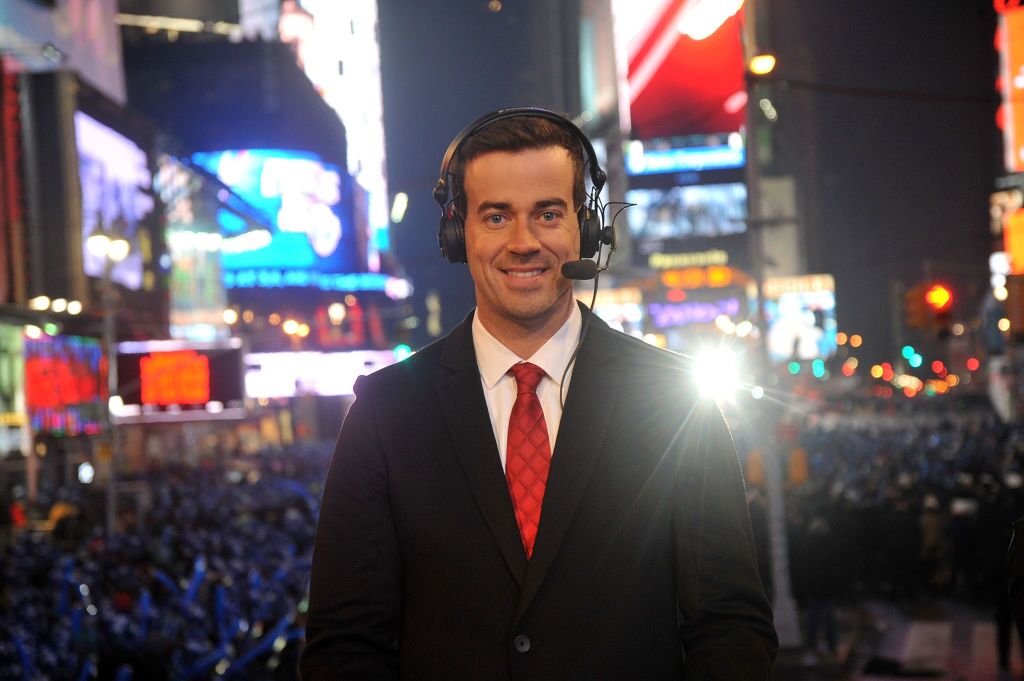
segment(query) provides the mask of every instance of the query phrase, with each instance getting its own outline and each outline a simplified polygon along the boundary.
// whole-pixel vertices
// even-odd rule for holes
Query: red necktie
[[[506,477],[527,558],[531,557],[539,523],[544,493],[548,476],[551,454],[547,428],[542,408],[535,391],[544,373],[541,368],[530,363],[519,363],[510,368],[517,382],[518,394],[512,409],[509,424],[506,457]]]

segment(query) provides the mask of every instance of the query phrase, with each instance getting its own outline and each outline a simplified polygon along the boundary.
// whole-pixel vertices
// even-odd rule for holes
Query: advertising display
[[[244,405],[241,344],[237,338],[223,343],[190,343],[175,341],[128,342],[119,344],[117,360],[118,378],[118,392],[122,403],[113,414],[120,419],[151,420],[186,420],[239,415]]]
[[[238,248],[222,248],[221,264],[226,288],[274,288],[291,287],[342,290],[346,286],[334,276],[365,271],[365,266],[360,261],[359,237],[350,223],[350,207],[344,204],[350,195],[347,176],[338,168],[322,162],[313,153],[281,150],[245,150],[199,153],[193,156],[193,162],[211,173],[267,218],[274,229],[273,233],[246,239],[233,239]],[[237,216],[221,210],[217,217],[222,235],[227,239],[239,236],[248,226]]]
[[[658,331],[698,324],[714,324],[719,317],[724,315],[732,320],[743,319],[747,317],[750,311],[746,297],[734,287],[720,289],[702,289],[686,292],[685,296],[670,296],[677,299],[668,299],[648,302],[646,306],[649,326]],[[669,291],[670,295],[676,291]]]
[[[744,1],[738,0],[613,0],[616,48],[623,55],[629,115],[634,139],[735,132],[743,125],[747,98],[743,79],[744,67],[740,30]]]
[[[153,181],[153,188],[165,206],[166,240],[172,265],[169,282],[170,294],[170,334],[172,338],[190,340],[211,340],[228,337],[231,331],[222,318],[228,301],[221,274],[221,248],[223,240],[215,218],[220,205],[215,196],[215,189],[204,187],[204,179],[172,156],[164,155],[158,161],[158,169]]]
[[[694,185],[664,188],[635,188],[626,192],[626,201],[634,204],[626,212],[634,250],[634,260],[639,265],[648,266],[652,256],[657,254],[680,253],[719,249],[728,252],[732,260],[745,250],[746,187],[741,183]]]
[[[770,358],[776,361],[803,361],[827,358],[837,350],[837,325],[835,307],[835,285],[832,275],[820,274],[791,277],[767,278],[764,283],[765,314],[768,330],[767,342]]]
[[[1024,6],[999,8],[1000,14],[996,43],[1000,53],[1000,74],[998,83],[1002,100],[998,120],[1003,132],[1004,163],[1007,173],[1024,172],[1024,79],[1019,77],[1024,67]]]
[[[105,380],[106,364],[98,339],[83,337],[41,335],[37,338],[24,337],[24,350],[25,400],[31,428],[34,433],[44,433],[57,436],[70,436],[99,433],[103,417],[103,408],[107,395]]]
[[[91,253],[87,245],[88,236],[98,231],[116,232],[130,242],[128,257],[112,266],[112,280],[131,290],[139,290],[143,285],[145,251],[149,249],[148,239],[144,229],[140,228],[143,221],[154,208],[154,201],[148,192],[152,181],[146,152],[130,139],[97,121],[80,110],[74,114],[75,139],[79,158],[79,175],[82,204],[82,241],[84,269],[88,276],[99,278],[103,276],[105,262],[103,256]]]
[[[19,326],[0,324],[0,459],[25,450],[26,430],[28,424],[25,387],[25,365],[23,328]]]
[[[353,388],[356,378],[396,362],[394,352],[388,351],[361,351],[326,353],[316,352],[253,353],[245,355],[245,384],[247,396],[254,398],[286,398],[301,395],[340,396],[353,394]]]

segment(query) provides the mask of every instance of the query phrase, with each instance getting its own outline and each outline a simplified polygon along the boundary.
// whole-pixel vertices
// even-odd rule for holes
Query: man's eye
[[[542,221],[546,221],[548,222],[553,221],[558,219],[558,213],[551,211],[546,211],[541,213],[540,217]]]
[[[485,221],[489,224],[497,225],[502,223],[504,219],[502,215],[498,214],[493,214],[485,217]]]

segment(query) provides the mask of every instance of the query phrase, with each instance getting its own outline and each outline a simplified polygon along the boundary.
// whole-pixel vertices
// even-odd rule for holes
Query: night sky
[[[780,58],[772,97],[779,114],[774,171],[794,175],[808,242],[810,271],[836,274],[839,328],[865,335],[865,359],[892,359],[892,286],[897,282],[910,285],[925,278],[927,260],[932,274],[952,282],[960,295],[955,316],[974,318],[987,285],[987,259],[992,244],[988,229],[988,195],[1000,170],[1000,138],[995,125],[997,56],[993,47],[995,13],[989,0],[866,0],[822,3],[809,0],[763,0],[759,7],[772,12],[767,42]],[[507,0],[501,13],[490,13],[485,2],[474,0],[436,0],[428,4],[381,0],[380,23],[390,190],[411,196],[406,219],[393,231],[398,255],[417,285],[416,314],[423,315],[422,296],[433,288],[442,295],[444,329],[451,329],[473,305],[472,286],[465,267],[443,262],[436,245],[438,210],[430,195],[444,148],[464,125],[486,111],[514,105],[553,105],[533,98],[536,62],[530,48],[543,38],[534,35],[526,3]]]

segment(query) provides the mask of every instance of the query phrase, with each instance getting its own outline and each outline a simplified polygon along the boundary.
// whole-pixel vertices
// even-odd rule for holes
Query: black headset
[[[518,117],[538,117],[555,122],[577,139],[586,155],[592,186],[588,199],[579,209],[580,243],[580,258],[589,258],[595,255],[602,244],[612,244],[613,238],[610,227],[606,228],[603,223],[603,212],[599,205],[599,194],[607,179],[606,173],[600,166],[591,142],[579,128],[564,116],[547,109],[525,107],[503,109],[487,114],[465,127],[450,143],[441,163],[439,178],[433,190],[433,197],[441,208],[441,213],[438,240],[442,255],[451,263],[467,263],[464,216],[460,215],[455,205],[457,197],[451,194],[450,180],[451,176],[450,165],[465,140],[495,122]]]

